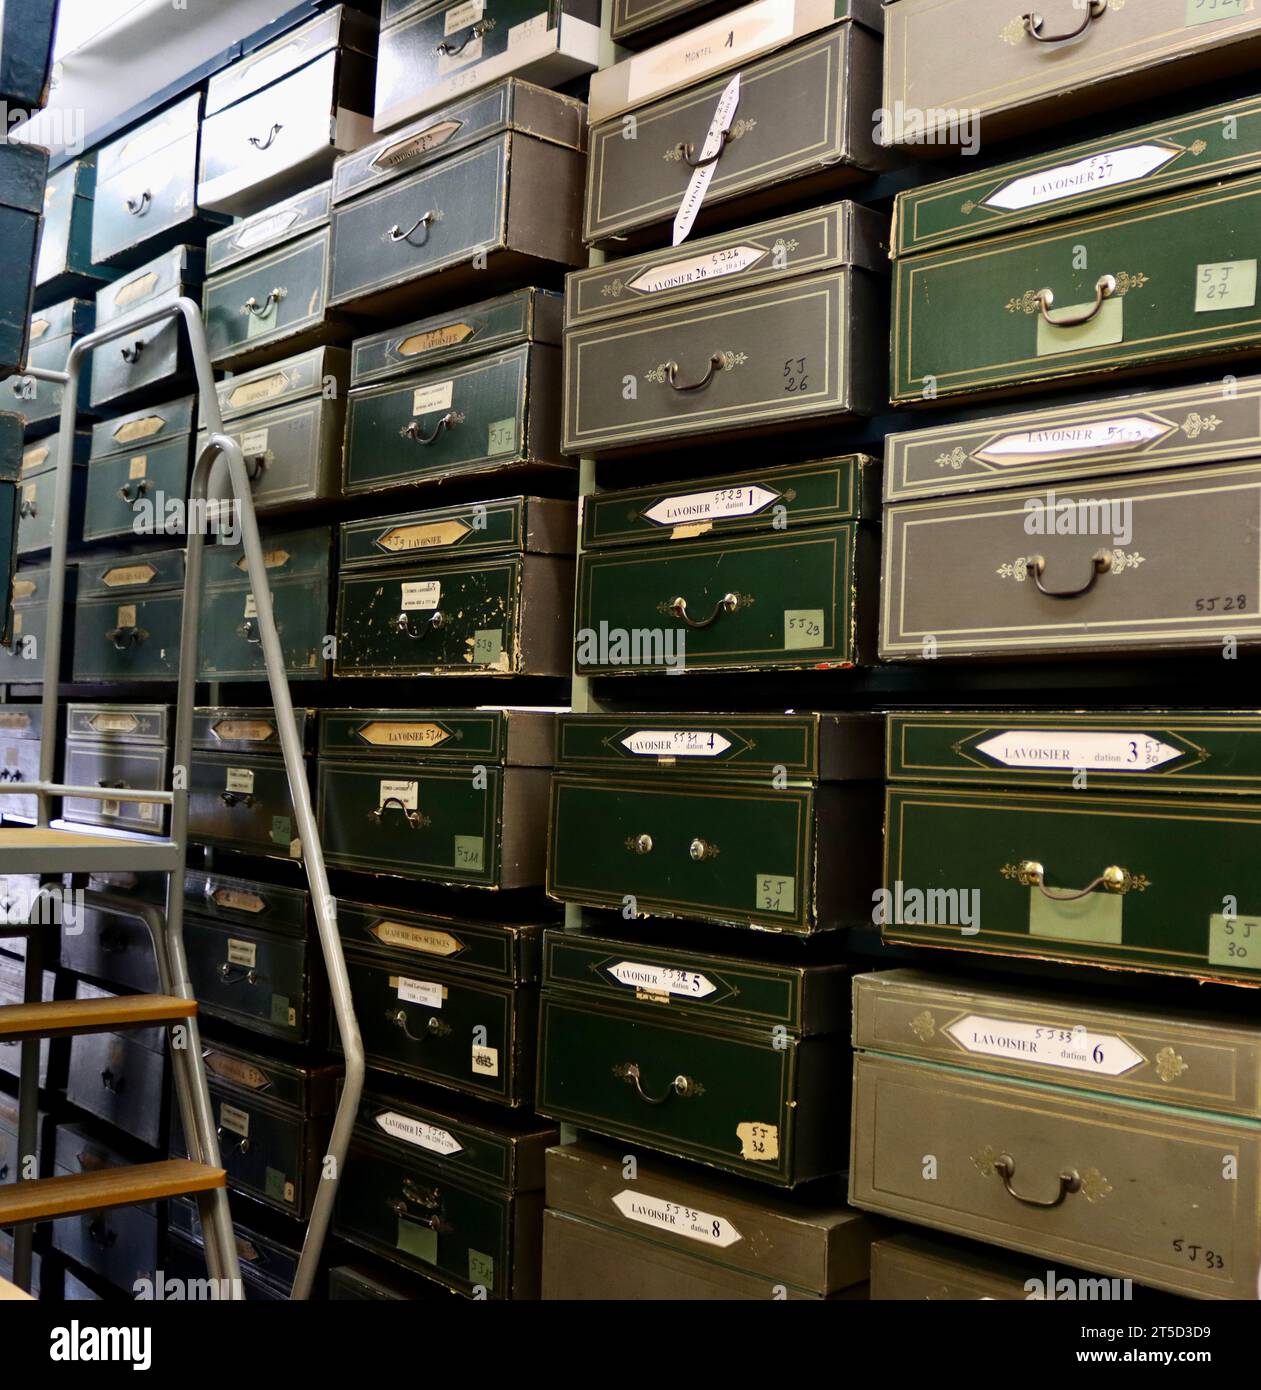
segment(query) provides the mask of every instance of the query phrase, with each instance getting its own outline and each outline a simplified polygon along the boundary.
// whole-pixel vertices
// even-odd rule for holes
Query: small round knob
[[[699,862],[705,860],[711,854],[711,846],[702,838],[693,838],[689,848],[689,853],[692,860]]]
[[[633,845],[635,852],[641,855],[645,855],[651,852],[653,848],[653,841],[651,836],[647,834],[642,834],[635,838]]]
[[[1128,876],[1125,870],[1118,866],[1113,865],[1106,867],[1101,876],[1103,885],[1108,891],[1116,893],[1123,892],[1126,886]]]
[[[1043,883],[1045,872],[1044,867],[1040,862],[1027,860],[1021,863],[1019,867],[1019,879],[1025,886],[1035,886]]]

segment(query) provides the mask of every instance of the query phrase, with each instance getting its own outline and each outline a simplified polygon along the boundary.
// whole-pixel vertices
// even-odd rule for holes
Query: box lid
[[[1010,487],[1058,483],[1080,478],[1094,485],[1105,476],[1140,473],[1188,464],[1261,457],[1261,377],[1230,377],[1200,385],[1121,396],[1095,397],[1077,404],[1039,408],[885,436],[885,501],[981,492]]]
[[[895,200],[893,254],[897,257],[1020,229],[1073,215],[1091,212],[1261,168],[1261,98],[1254,96],[1174,118],[1168,118],[1126,131],[900,192]]]
[[[349,373],[349,354],[342,348],[323,346],[273,364],[229,377],[218,384],[216,391],[221,414],[225,422],[260,412],[275,406],[323,394],[331,381],[339,395],[347,385]]]
[[[66,738],[82,742],[135,745],[164,746],[169,742],[171,727],[171,706],[159,704],[104,704],[74,703],[67,706],[66,723]]]
[[[254,1054],[217,1042],[209,1042],[204,1045],[203,1053],[209,1087],[218,1092],[263,1098],[281,1105],[294,1108],[304,1115],[316,1116],[330,1113],[334,1107],[337,1081],[343,1069],[339,1066],[315,1065],[298,1065],[272,1057]]]
[[[511,553],[571,554],[574,548],[575,503],[520,496],[343,523],[340,528],[340,568],[346,570],[398,562],[413,565],[420,560],[445,560],[451,556]]]
[[[95,323],[95,306],[92,301],[73,298],[36,310],[30,317],[30,339],[32,347],[39,343],[70,336],[76,339],[91,331]]]
[[[431,316],[392,330],[356,340],[352,346],[351,384],[359,386],[524,343],[560,344],[561,338],[561,296],[555,292],[529,288],[458,310]]]
[[[622,940],[591,931],[547,931],[544,938],[543,985],[550,989],[563,989],[615,1004],[637,1004],[675,1019],[710,1020],[772,1030],[779,1028],[801,1036],[844,1031],[849,1022],[849,967],[831,964],[804,965],[781,961],[757,960],[679,943],[676,929],[661,940]]]
[[[580,151],[586,147],[586,108],[581,102],[515,78],[507,78],[404,125],[374,144],[340,157],[334,168],[332,184],[335,205],[387,181],[407,174],[494,135],[511,130]]]
[[[867,1279],[871,1242],[880,1231],[879,1223],[832,1197],[750,1190],[748,1185],[653,1154],[635,1153],[635,1178],[627,1179],[626,1148],[587,1139],[551,1148],[546,1157],[546,1199],[548,1209],[622,1230],[710,1262],[764,1276],[770,1285],[783,1284],[823,1296]]]
[[[205,253],[197,246],[176,246],[113,284],[103,287],[96,296],[97,327],[101,327],[122,316],[176,298],[201,284],[204,274]]]
[[[425,961],[463,973],[521,982],[537,978],[542,928],[539,924],[501,921],[481,921],[405,911],[391,906],[379,906],[338,900],[337,921],[342,940],[347,946],[358,945],[399,957],[423,957]]]
[[[515,708],[482,708],[473,710],[431,709],[324,709],[319,719],[319,750],[321,755],[414,761],[471,763],[492,762],[508,765],[549,766],[554,712]]]
[[[147,551],[140,554],[117,555],[99,560],[80,562],[79,598],[121,594],[135,596],[154,591],[167,591],[184,586],[184,549],[173,550]]]
[[[37,703],[27,705],[7,704],[0,705],[0,737],[7,741],[15,739],[38,741],[41,736],[42,724],[42,706]]]
[[[1251,794],[1261,793],[1261,711],[1123,710],[1099,712],[998,709],[979,712],[889,712],[887,775],[890,782],[962,783],[1079,789],[1083,770],[1090,790],[1141,790],[1145,792]]]
[[[200,122],[201,95],[198,91],[101,148],[98,155],[98,182],[103,183],[137,162],[157,153],[175,141],[198,131]]]
[[[778,773],[790,783],[880,778],[882,763],[883,716],[876,714],[706,714],[618,713],[557,715],[555,763],[559,771],[639,771],[650,776],[716,776],[768,782]]]
[[[0,205],[35,214],[42,214],[48,173],[49,152],[37,146],[10,140],[0,141]]]
[[[1052,1086],[1097,1092],[1222,1114],[1261,1118],[1261,1027],[1224,1017],[1109,1004],[1045,990],[975,984],[911,970],[897,970],[856,976],[854,980],[854,1047],[1020,1078]]]
[[[196,748],[215,751],[259,752],[281,757],[281,745],[274,709],[270,707],[239,707],[205,706],[194,709],[193,730],[193,743]],[[315,710],[295,707],[294,712],[300,743],[305,749],[315,722]]]
[[[879,213],[847,200],[765,222],[569,273],[566,278],[565,319],[568,328],[713,296],[722,292],[791,279],[825,269],[854,265],[869,270],[887,270],[888,220]]]
[[[188,871],[184,881],[186,911],[197,916],[229,924],[258,926],[300,935],[306,935],[308,894],[302,890],[269,883],[263,883],[217,874]]]
[[[137,448],[144,448],[176,436],[192,433],[194,398],[186,397],[162,405],[149,407],[97,423],[92,430],[91,458],[95,460],[113,455],[134,453]]]
[[[560,1137],[556,1127],[531,1115],[496,1114],[492,1120],[473,1108],[423,1104],[394,1097],[387,1092],[393,1078],[381,1073],[369,1074],[370,1089],[361,1099],[355,1130],[362,1137],[398,1150],[400,1155],[442,1174],[488,1184],[506,1192],[539,1190],[543,1184],[543,1152]]]
[[[756,0],[752,3],[698,26],[592,74],[588,96],[589,121],[594,124],[741,65],[750,60],[841,21],[855,20],[880,33],[884,26],[879,0]]]
[[[685,541],[697,537],[798,528],[878,515],[877,491],[880,466],[870,457],[856,454],[797,465],[781,466],[634,489],[604,491],[586,496],[582,502],[582,544],[587,551],[636,544]]]
[[[299,531],[265,533],[262,537],[266,570],[272,583],[297,576],[308,576],[318,583],[324,583],[332,540],[330,527],[316,527]],[[250,588],[246,557],[240,545],[218,544],[204,548],[204,585],[208,588]]]
[[[325,182],[217,231],[207,238],[205,260],[207,273],[216,274],[231,266],[268,251],[326,225],[329,217],[331,183]]]
[[[330,50],[346,47],[371,56],[376,52],[377,27],[364,15],[347,6],[340,5],[258,48],[212,77],[207,86],[205,113],[207,117],[283,78]]]

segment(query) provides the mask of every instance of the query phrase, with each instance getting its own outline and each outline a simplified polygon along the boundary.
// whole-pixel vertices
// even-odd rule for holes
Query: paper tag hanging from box
[[[738,71],[731,79],[720,97],[708,131],[674,221],[672,245],[680,245],[690,233],[716,168],[717,158],[724,144],[740,101],[740,75]]]

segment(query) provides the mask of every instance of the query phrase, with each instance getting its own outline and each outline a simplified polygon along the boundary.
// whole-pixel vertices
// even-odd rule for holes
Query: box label
[[[688,259],[679,259],[656,266],[644,268],[625,282],[625,289],[640,295],[651,295],[659,292],[702,283],[746,270],[762,261],[768,253],[765,249],[743,244],[738,244]]]
[[[1123,895],[1106,891],[1096,891],[1074,899],[1049,898],[1035,886],[1030,891],[1029,931],[1032,936],[1115,945],[1122,944]]]
[[[1201,264],[1196,267],[1196,287],[1195,312],[1200,313],[1252,307],[1256,304],[1257,259]]]
[[[252,619],[257,617],[257,608],[254,596],[252,592],[247,592],[244,603],[243,612],[244,619]]]
[[[1085,424],[1006,433],[996,437],[972,453],[973,458],[1003,466],[1010,466],[1052,457],[1072,456],[1106,450],[1123,450],[1162,439],[1177,428],[1171,424],[1140,416],[1120,416]]]
[[[429,581],[405,582],[401,584],[401,606],[403,611],[432,610],[437,609],[441,596],[441,582],[435,580]]]
[[[1261,970],[1261,917],[1228,917],[1223,914],[1211,914],[1209,922],[1208,963],[1238,970]]]
[[[730,741],[720,734],[702,730],[639,730],[627,735],[620,740],[623,747],[636,756],[663,758],[690,757],[718,757],[732,746]]]
[[[230,767],[226,770],[225,789],[228,791],[248,794],[252,794],[254,790],[254,771],[248,768]]]
[[[1040,731],[1016,729],[995,734],[976,745],[975,749],[1007,767],[1058,770],[1099,769],[1142,772],[1151,771],[1182,755],[1183,751],[1149,735],[1132,731]]]
[[[1117,1035],[1090,1032],[1081,1026],[1064,1028],[969,1014],[947,1026],[943,1031],[969,1053],[1110,1076],[1120,1076],[1146,1061],[1145,1057]]]
[[[503,629],[477,630],[474,635],[473,652],[473,665],[500,665],[503,657]]]
[[[449,1131],[396,1112],[384,1112],[375,1116],[375,1121],[381,1129],[392,1137],[445,1157],[462,1151],[462,1146]]]
[[[719,1248],[725,1248],[743,1239],[741,1233],[726,1219],[659,1197],[624,1189],[609,1200],[624,1218],[666,1233],[680,1236]]]
[[[546,12],[541,12],[527,20],[510,27],[508,33],[507,47],[510,52],[519,46],[545,34],[548,28],[548,16]]]
[[[656,502],[642,513],[645,519],[660,527],[675,527],[757,515],[781,495],[757,485],[712,490],[666,497]]]
[[[479,1285],[491,1291],[494,1286],[494,1275],[495,1265],[493,1257],[470,1248],[468,1258],[468,1268],[469,1280],[475,1285]]]
[[[454,868],[469,870],[482,870],[484,866],[484,841],[482,836],[456,835],[454,839]]]
[[[784,610],[784,650],[796,650],[822,647],[824,643],[824,610]]]
[[[404,977],[397,977],[397,996],[400,1001],[421,1005],[428,1008],[440,1010],[443,1006],[445,991],[443,986],[439,983],[411,979]]]
[[[1242,17],[1250,8],[1253,0],[1186,0],[1184,27],[1191,27],[1220,20]]]
[[[657,94],[663,84],[674,85],[680,77],[688,84],[697,82],[703,77],[791,37],[793,28],[794,0],[761,0],[725,17],[694,28],[631,59],[626,82],[627,106]]]
[[[418,811],[418,782],[414,781],[386,779],[379,782],[379,807],[384,807],[388,801],[391,805],[400,804],[408,811]]]
[[[674,968],[623,960],[605,968],[607,973],[620,984],[641,993],[668,998],[674,996],[692,999],[703,999],[715,992],[717,986],[703,974]]]
[[[470,27],[483,17],[485,10],[485,0],[465,0],[448,10],[444,18],[444,35],[449,36],[461,29]]]
[[[437,411],[447,411],[451,406],[453,397],[454,379],[417,388],[413,392],[412,413],[417,416]]]
[[[250,1126],[250,1117],[248,1113],[227,1103],[221,1103],[219,1114],[220,1126],[245,1138],[249,1138]]]
[[[388,921],[378,921],[369,929],[372,935],[382,943],[422,953],[445,957],[456,954],[464,949],[463,944],[454,936],[447,932]]]
[[[491,423],[488,427],[488,439],[487,452],[492,455],[513,450],[516,440],[516,419],[511,417]]]
[[[1053,166],[1019,177],[1001,185],[981,200],[981,205],[1007,211],[1021,210],[1045,205],[1093,191],[1123,185],[1146,177],[1160,169],[1183,152],[1179,148],[1151,143],[1143,143],[1094,154],[1072,162]]]
[[[1040,316],[1037,321],[1036,340],[1036,355],[1040,357],[1084,350],[1119,343],[1123,340],[1123,300],[1116,296],[1103,301],[1098,310],[1089,321],[1075,326],[1067,327],[1049,323]],[[1070,319],[1085,313],[1093,308],[1093,302],[1053,307],[1052,312],[1055,318]]]
[[[779,1159],[778,1130],[777,1126],[754,1122],[742,1122],[737,1125],[736,1135],[741,1145],[741,1156],[746,1159],[758,1162],[773,1162]]]
[[[791,914],[795,913],[795,877],[769,874],[757,873],[755,877],[755,908],[759,911],[767,911]]]
[[[375,538],[374,543],[379,549],[392,554],[447,547],[456,544],[471,532],[471,527],[456,518],[448,521],[395,527]]]
[[[440,147],[462,128],[462,121],[447,118],[388,146],[374,157],[370,166],[374,171],[381,171],[397,167],[419,155]]]
[[[128,480],[136,480],[145,478],[147,467],[147,456],[142,455],[129,459],[128,474]]]
[[[256,965],[257,945],[253,942],[229,938],[227,945],[227,955],[229,963],[235,965],[253,969]]]
[[[267,453],[269,432],[267,428],[262,428],[249,431],[242,434],[239,441],[243,453],[247,456],[261,456]]]
[[[471,1068],[474,1075],[481,1075],[498,1078],[499,1074],[499,1058],[498,1049],[480,1045],[472,1045]]]

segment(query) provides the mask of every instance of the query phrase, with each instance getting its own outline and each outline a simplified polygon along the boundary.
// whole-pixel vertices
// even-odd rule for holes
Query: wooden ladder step
[[[170,1159],[129,1166],[113,1166],[82,1173],[6,1184],[0,1188],[0,1227],[26,1222],[47,1220],[113,1207],[145,1203],[225,1187],[225,1170],[189,1160]]]
[[[113,1031],[168,1023],[195,1016],[197,1008],[196,1001],[168,995],[136,995],[121,997],[35,1002],[0,1006],[0,1039],[11,1041]]]

